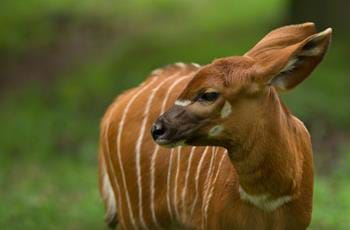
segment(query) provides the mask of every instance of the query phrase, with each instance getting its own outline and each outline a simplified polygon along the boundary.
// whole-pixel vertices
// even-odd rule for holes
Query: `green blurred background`
[[[350,72],[349,19],[350,0],[274,0],[226,1],[184,0],[171,1],[161,0],[133,0],[129,1],[89,0],[82,1],[66,0],[34,0],[20,1],[2,0],[0,6],[0,119],[1,123],[0,142],[0,229],[106,229],[103,220],[104,212],[97,188],[97,168],[96,155],[99,121],[109,103],[124,89],[137,85],[155,68],[179,61],[205,64],[218,57],[242,54],[255,44],[269,30],[282,25],[314,20],[320,30],[330,26],[334,28],[333,42],[325,60],[309,79],[293,91],[283,96],[287,104],[295,114],[303,120],[312,133],[317,171],[313,218],[311,229],[349,229],[350,223]]]

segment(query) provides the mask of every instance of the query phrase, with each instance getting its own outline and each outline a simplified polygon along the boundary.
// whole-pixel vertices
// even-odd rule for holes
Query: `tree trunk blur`
[[[289,11],[289,19],[290,23],[297,23],[304,22],[308,21],[315,22],[318,29],[319,30],[323,29],[327,27],[332,27],[335,33],[343,33],[350,34],[350,0],[290,0]]]

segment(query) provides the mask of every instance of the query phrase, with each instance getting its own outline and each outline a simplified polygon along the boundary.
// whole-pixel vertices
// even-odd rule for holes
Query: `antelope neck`
[[[242,200],[245,200],[268,211],[271,211],[284,204],[290,201],[295,194],[301,182],[302,158],[302,154],[298,151],[297,142],[297,129],[293,117],[284,106],[278,97],[276,92],[271,91],[266,103],[269,103],[269,109],[266,114],[269,119],[258,121],[251,129],[245,142],[237,149],[228,149],[231,160],[237,172],[240,186],[239,190]]]

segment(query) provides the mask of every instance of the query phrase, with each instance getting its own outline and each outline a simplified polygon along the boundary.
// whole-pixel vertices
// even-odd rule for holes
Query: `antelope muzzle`
[[[200,119],[188,112],[185,107],[175,105],[170,108],[167,112],[160,116],[153,125],[151,131],[152,136],[156,143],[163,146],[168,147],[173,147],[185,144],[188,138],[190,138],[195,131],[198,127],[200,123]]]

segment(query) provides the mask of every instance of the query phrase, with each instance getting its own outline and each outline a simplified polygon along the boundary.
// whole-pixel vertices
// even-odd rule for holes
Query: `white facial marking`
[[[175,102],[175,106],[176,105],[184,107],[189,106],[187,105],[191,104],[191,101],[189,100],[176,100]]]
[[[242,200],[246,201],[256,206],[261,209],[266,211],[271,212],[275,210],[286,203],[290,202],[293,198],[290,196],[282,196],[277,198],[273,198],[269,195],[268,194],[258,195],[252,195],[248,194],[240,185],[239,190],[240,196]]]
[[[209,136],[214,137],[214,136],[218,136],[224,129],[225,128],[221,125],[217,125],[213,127],[209,130]]]
[[[221,111],[221,118],[225,118],[229,116],[230,115],[232,111],[232,107],[230,103],[227,101],[226,101]]]

